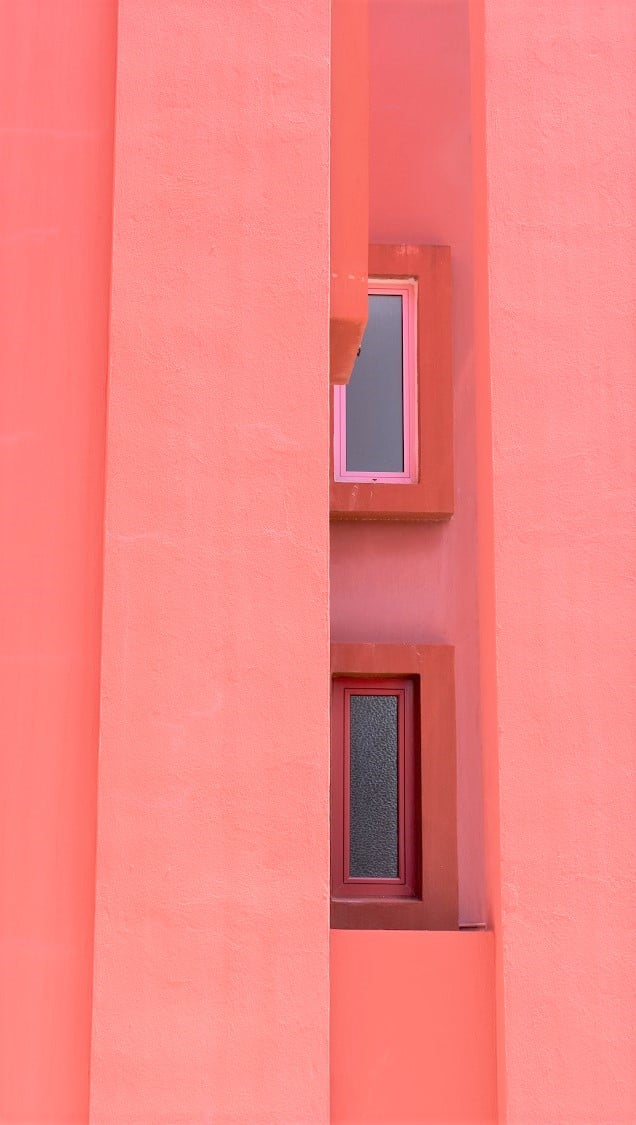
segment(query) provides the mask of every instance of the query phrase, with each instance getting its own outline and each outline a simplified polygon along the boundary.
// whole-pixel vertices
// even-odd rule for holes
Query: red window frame
[[[331,922],[332,928],[357,929],[410,929],[453,930],[458,928],[458,890],[454,667],[454,649],[448,645],[333,644],[331,649],[333,706],[332,715],[331,827],[332,831],[331,869],[332,873]],[[410,894],[395,894],[395,886],[378,885],[363,895],[344,882],[344,845],[345,833],[343,813],[344,745],[342,707],[338,705],[339,683],[385,685],[407,680],[413,686],[414,758],[415,859],[410,869],[416,872]]]
[[[419,892],[417,837],[419,806],[417,790],[417,760],[414,683],[409,679],[366,678],[343,678],[334,679],[332,702],[333,742],[332,805],[332,893],[335,898],[415,898]],[[398,876],[391,878],[350,876],[350,699],[352,695],[390,695],[398,698]]]

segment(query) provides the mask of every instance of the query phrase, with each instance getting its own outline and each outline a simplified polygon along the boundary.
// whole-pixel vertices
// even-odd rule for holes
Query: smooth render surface
[[[85,1121],[88,1110],[95,850],[105,424],[109,294],[116,10],[114,0],[92,2],[23,0],[0,4],[0,931],[0,1120],[6,1124]]]
[[[283,0],[173,4],[120,0],[108,464],[91,1120],[104,1125],[288,1122],[322,1125],[328,1121],[328,875],[329,667],[327,595],[328,521],[328,448],[329,3],[291,5]]]
[[[331,936],[331,968],[333,995],[331,1014],[332,1062],[332,1125],[360,1125],[364,1123],[439,1125],[495,1122],[496,1113],[493,934],[481,932],[387,932],[333,930]]]
[[[509,1125],[551,1121],[612,1125],[636,1121],[634,983],[636,959],[634,791],[635,700],[634,589],[629,576],[636,554],[634,448],[636,338],[636,105],[634,79],[636,8],[629,0],[536,0],[485,0],[484,47],[490,350],[491,358],[499,773],[506,1108]]]

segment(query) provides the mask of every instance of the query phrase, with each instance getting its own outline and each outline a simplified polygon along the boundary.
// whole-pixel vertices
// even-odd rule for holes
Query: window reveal
[[[332,644],[331,785],[331,926],[346,929],[456,929],[458,917],[454,655],[451,645]]]
[[[334,520],[433,520],[450,518],[453,511],[453,411],[451,327],[451,248],[441,246],[372,244],[369,248],[368,322],[356,364],[348,384],[334,388],[332,396],[332,469],[330,485],[330,516]]]

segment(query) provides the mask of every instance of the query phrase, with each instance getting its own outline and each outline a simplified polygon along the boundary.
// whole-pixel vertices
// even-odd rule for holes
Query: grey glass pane
[[[352,695],[350,702],[350,876],[355,877],[394,878],[399,875],[398,841],[398,697],[393,695]]]
[[[402,472],[404,468],[402,327],[402,296],[370,294],[368,320],[360,353],[346,390],[346,469],[350,472]]]

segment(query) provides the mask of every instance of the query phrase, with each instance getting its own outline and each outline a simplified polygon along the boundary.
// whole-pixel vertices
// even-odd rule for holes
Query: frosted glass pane
[[[398,473],[404,471],[402,319],[402,297],[398,295],[369,294],[368,320],[359,357],[356,361],[346,392],[346,469],[350,472],[387,472]]]
[[[350,875],[354,877],[395,878],[399,873],[398,838],[398,697],[390,695],[352,695],[350,697]]]

